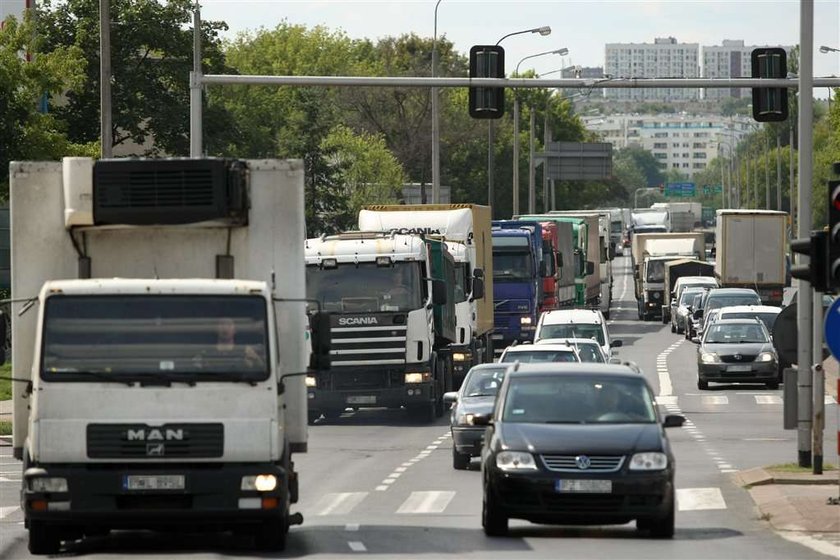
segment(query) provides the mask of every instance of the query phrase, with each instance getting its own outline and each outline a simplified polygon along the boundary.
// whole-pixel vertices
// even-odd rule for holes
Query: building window
[[[689,163],[683,163],[682,166],[682,168],[689,168]]]
[[[682,153],[682,157],[685,158],[689,158],[690,156],[690,154],[688,153]]]
[[[656,149],[667,149],[667,143],[654,143],[653,148]]]
[[[680,164],[678,163],[673,163],[672,166],[672,168],[677,168],[677,170],[680,166]]]
[[[703,169],[706,167],[706,163],[704,162],[696,162],[694,163],[693,164],[693,169]]]
[[[705,159],[707,158],[707,154],[704,152],[694,152],[693,154],[693,158],[696,159]]]
[[[657,159],[667,159],[667,155],[666,153],[658,152],[654,152],[654,157]]]

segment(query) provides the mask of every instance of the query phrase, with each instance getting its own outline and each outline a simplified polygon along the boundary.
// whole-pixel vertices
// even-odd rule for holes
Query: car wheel
[[[471,456],[468,454],[459,453],[453,443],[452,453],[453,463],[453,468],[456,470],[466,470],[470,467]]]
[[[771,381],[773,382],[768,382],[765,384],[768,390],[778,390],[779,388],[779,382],[777,381]]]
[[[676,333],[677,331],[677,329],[673,322],[671,324],[671,331],[672,333]]]
[[[508,531],[508,517],[500,509],[496,503],[491,491],[485,487],[482,514],[482,526],[487,536],[505,536]]]
[[[708,390],[709,386],[708,381],[703,380],[698,378],[697,384],[697,388],[700,390]]]
[[[42,521],[34,520],[29,520],[28,550],[31,554],[38,555],[50,555],[59,553],[61,543],[57,528],[49,526]]]
[[[649,529],[651,537],[662,539],[669,539],[673,537],[675,530],[675,521],[674,502],[672,499],[667,514],[660,518],[655,518],[650,521]]]

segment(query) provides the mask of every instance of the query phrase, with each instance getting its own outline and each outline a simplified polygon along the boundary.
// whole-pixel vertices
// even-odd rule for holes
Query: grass
[[[12,433],[12,425],[11,421],[0,421],[0,435],[11,435]]]
[[[796,463],[785,463],[783,464],[778,464],[767,467],[766,470],[775,472],[786,473],[810,473],[813,471],[812,467],[801,467]],[[827,463],[823,463],[823,471],[833,470],[837,469],[834,465]]]
[[[7,362],[0,366],[0,400],[8,400],[12,398],[12,390],[11,386],[12,382],[7,378],[11,376],[11,363]]]

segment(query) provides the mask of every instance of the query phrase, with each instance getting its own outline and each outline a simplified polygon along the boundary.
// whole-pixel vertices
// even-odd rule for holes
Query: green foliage
[[[12,423],[9,421],[0,421],[0,435],[12,435]]]
[[[0,365],[0,401],[4,400],[8,400],[12,398],[12,381],[10,380],[11,372],[11,365],[10,361]]]

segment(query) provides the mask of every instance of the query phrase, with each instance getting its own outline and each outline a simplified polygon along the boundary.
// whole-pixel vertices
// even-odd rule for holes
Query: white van
[[[534,337],[535,342],[541,339],[576,338],[587,338],[597,340],[608,360],[612,355],[612,348],[622,346],[622,340],[611,340],[609,334],[603,314],[597,309],[563,309],[547,311],[541,315],[537,325]]]

